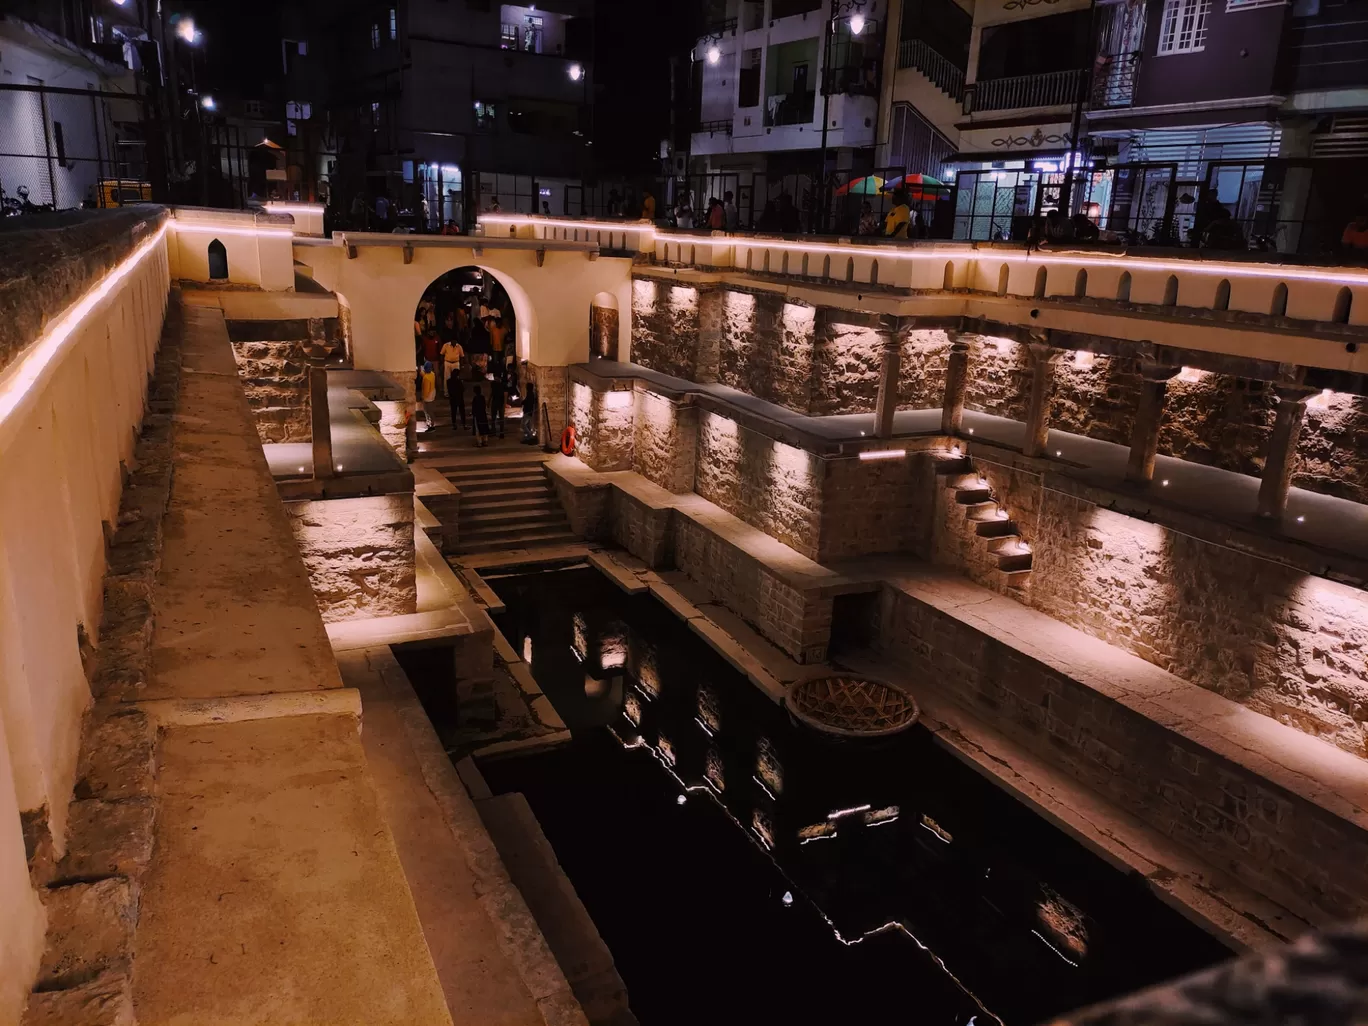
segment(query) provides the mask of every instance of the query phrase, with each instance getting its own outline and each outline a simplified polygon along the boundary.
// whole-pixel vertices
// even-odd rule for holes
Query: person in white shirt
[[[447,392],[451,409],[453,431],[458,419],[463,430],[466,426],[466,416],[464,404],[464,390],[460,375],[461,364],[464,358],[464,349],[454,337],[449,337],[441,349]]]

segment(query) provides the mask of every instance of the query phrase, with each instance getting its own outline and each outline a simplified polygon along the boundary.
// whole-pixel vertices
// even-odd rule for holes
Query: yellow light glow
[[[217,226],[205,224],[191,224],[176,222],[175,228],[177,232],[219,235],[234,235],[293,239],[293,231],[286,229],[250,228],[239,228],[228,226]]]
[[[891,449],[889,450],[870,450],[862,451],[858,454],[859,460],[868,461],[906,458],[907,450],[903,449]]]
[[[100,302],[108,296],[148,257],[164,238],[167,227],[164,223],[151,237],[78,300],[49,324],[45,332],[23,352],[17,361],[0,376],[0,427],[4,426],[28,395],[32,394],[49,374],[54,373],[56,363],[77,330]],[[3,444],[4,432],[0,430],[0,448]]]

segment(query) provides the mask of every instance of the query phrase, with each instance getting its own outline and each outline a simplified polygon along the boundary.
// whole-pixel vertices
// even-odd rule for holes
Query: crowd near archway
[[[527,440],[521,418],[523,405],[530,405],[525,361],[519,360],[517,316],[509,292],[494,275],[477,266],[460,266],[441,275],[426,288],[414,312],[415,389],[417,400],[416,425],[419,433],[445,432],[459,445],[466,439],[478,447],[503,438]],[[535,417],[531,417],[530,439],[535,442]]]

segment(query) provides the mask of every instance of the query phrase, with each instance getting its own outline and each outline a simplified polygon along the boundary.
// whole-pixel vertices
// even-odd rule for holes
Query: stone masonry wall
[[[929,555],[936,477],[929,453],[914,453],[903,459],[863,461],[852,457],[822,460],[821,536],[818,559],[824,561],[883,553]]]
[[[736,421],[705,411],[699,417],[697,466],[694,485],[697,493],[737,517],[812,559],[818,558],[822,492],[820,460],[813,455],[740,426]]]
[[[697,368],[700,335],[699,292],[695,287],[639,278],[633,281],[632,335],[631,358],[634,363],[668,374],[692,380]]]
[[[325,622],[399,615],[416,612],[417,600],[415,569],[413,494],[403,493],[391,495],[284,503],[299,550],[309,572],[316,599]]]
[[[722,316],[718,380],[723,384],[801,412],[808,412],[816,342],[816,311],[813,307],[787,302],[780,295],[723,291],[721,304]]]
[[[673,493],[684,493],[694,490],[697,455],[699,411],[696,406],[684,405],[648,391],[637,391],[635,399],[635,439],[632,468],[654,483]]]
[[[591,310],[590,345],[591,356],[614,360],[619,360],[619,333],[620,315],[616,308],[592,305]]]
[[[576,430],[576,453],[583,462],[594,470],[606,472],[633,468],[634,427],[634,392],[625,390],[613,391],[595,391],[585,384],[575,381],[570,388],[571,411],[570,419]]]
[[[1323,918],[1339,919],[1368,912],[1368,848],[1363,831],[1217,755],[977,628],[895,588],[882,592],[882,642],[888,654],[940,693],[975,711],[1005,733],[1115,803],[1270,897],[1299,906],[1309,902]]]
[[[819,415],[874,411],[877,399],[885,344],[888,340],[885,332],[875,327],[851,322],[861,320],[857,315],[844,319],[842,311],[823,311],[818,335],[818,347],[810,412]]]
[[[946,372],[951,341],[947,333],[940,330],[927,330],[908,326],[901,329],[901,355],[898,405],[900,409],[939,409],[943,403]],[[875,409],[872,400],[868,411]]]
[[[544,366],[528,363],[528,373],[536,383],[538,408],[536,412],[538,428],[538,440],[543,445],[558,445],[562,431],[568,420],[570,396],[566,368],[562,366]],[[542,417],[542,406],[545,407],[550,427],[551,438],[545,437],[546,426]]]
[[[227,322],[239,373],[263,443],[302,442],[311,440],[309,381],[311,368],[335,363],[346,353],[337,318]]]
[[[1039,474],[974,458],[976,463],[1034,551],[1033,573],[1023,600],[1058,620],[1118,646],[1181,677],[1361,756],[1368,757],[1368,668],[1362,655],[1368,648],[1368,597],[1362,591],[1099,507],[1082,499],[1045,487]],[[955,562],[952,526],[937,524],[936,552],[939,561]]]

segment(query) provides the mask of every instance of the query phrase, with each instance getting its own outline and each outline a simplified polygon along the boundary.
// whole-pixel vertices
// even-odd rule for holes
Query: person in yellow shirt
[[[654,197],[651,192],[646,191],[643,198],[641,216],[643,220],[654,221],[656,213],[656,202]]]
[[[900,238],[905,239],[909,237],[909,230],[911,222],[911,212],[906,191],[899,189],[893,193],[893,205],[886,217],[884,231],[886,237]]]

